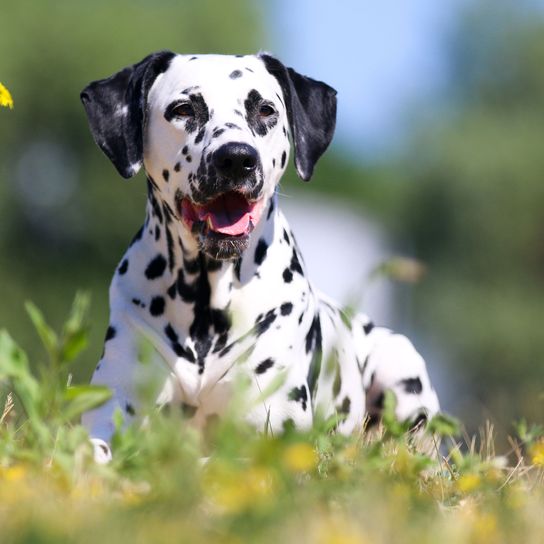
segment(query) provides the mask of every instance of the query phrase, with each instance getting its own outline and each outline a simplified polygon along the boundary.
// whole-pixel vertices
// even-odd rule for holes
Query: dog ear
[[[263,61],[267,70],[276,78],[282,89],[286,104],[287,113],[291,131],[295,153],[295,166],[299,177],[306,181],[310,180],[316,163],[331,142],[334,132],[336,121],[336,90],[324,83],[299,74],[291,68],[285,67],[278,59],[266,54],[261,54],[260,57]]]
[[[150,88],[158,75],[167,69],[174,53],[167,51],[161,51],[148,56],[138,63],[125,68],[108,78],[92,82],[82,91],[80,96],[87,114],[91,132],[96,143],[108,157],[124,178],[130,178],[138,172],[143,162],[143,141],[147,96]]]

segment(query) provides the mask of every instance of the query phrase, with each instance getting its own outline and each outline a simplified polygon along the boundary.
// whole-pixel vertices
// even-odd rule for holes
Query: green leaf
[[[64,404],[62,412],[63,417],[68,421],[80,416],[84,412],[98,407],[108,401],[112,397],[112,392],[108,387],[92,385],[78,385],[68,387],[64,393]]]
[[[0,331],[0,381],[5,380],[9,380],[11,387],[21,403],[32,428],[42,440],[47,440],[47,428],[43,422],[43,395],[39,384],[32,374],[30,370],[26,354],[15,342],[6,330]]]
[[[56,357],[58,349],[58,338],[56,334],[46,322],[42,313],[32,302],[28,301],[25,304],[25,308],[47,352],[49,356],[53,359]]]
[[[459,435],[461,426],[460,421],[453,417],[446,414],[438,413],[429,422],[427,426],[427,432],[433,434],[437,434],[442,437]]]
[[[61,353],[61,362],[66,363],[71,363],[88,345],[88,330],[78,330],[66,337],[64,340]]]

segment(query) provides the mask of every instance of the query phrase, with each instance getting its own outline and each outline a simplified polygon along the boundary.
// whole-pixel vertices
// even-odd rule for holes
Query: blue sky
[[[328,0],[274,0],[268,4],[267,17],[270,22],[271,37],[275,52],[282,60],[302,73],[326,81],[339,91],[337,141],[342,147],[367,159],[380,158],[393,150],[407,132],[414,109],[432,101],[446,81],[445,38],[465,0],[339,0],[335,3]]]

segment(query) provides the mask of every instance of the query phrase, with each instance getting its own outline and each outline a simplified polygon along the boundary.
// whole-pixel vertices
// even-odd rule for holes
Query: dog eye
[[[190,117],[194,116],[194,110],[192,105],[188,102],[184,102],[179,104],[178,104],[171,109],[171,114],[175,117],[183,118]]]
[[[268,118],[276,113],[275,109],[269,104],[264,104],[260,105],[259,111],[259,115],[264,118]]]

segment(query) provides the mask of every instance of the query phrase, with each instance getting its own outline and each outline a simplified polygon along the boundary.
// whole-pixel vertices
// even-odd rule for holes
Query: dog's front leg
[[[112,313],[110,324],[107,330],[103,354],[96,368],[91,381],[92,385],[101,385],[109,387],[112,391],[112,397],[103,405],[84,414],[82,418],[82,423],[88,430],[94,450],[95,461],[102,464],[111,461],[110,439],[115,431],[114,415],[117,411],[121,411],[125,423],[129,423],[136,417],[139,407],[138,383],[141,383],[141,370],[143,366],[139,362],[142,358],[142,343],[129,322],[120,315]]]

